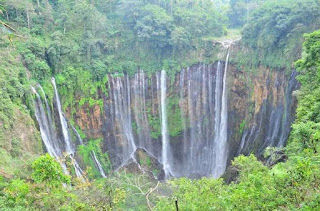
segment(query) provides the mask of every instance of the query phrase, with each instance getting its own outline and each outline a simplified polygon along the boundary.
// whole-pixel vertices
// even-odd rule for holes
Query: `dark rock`
[[[226,170],[224,174],[223,173],[222,177],[225,182],[225,183],[229,184],[233,182],[236,182],[239,175],[239,173],[238,169],[233,166],[229,166]]]
[[[163,165],[153,156],[148,153],[145,149],[138,148],[135,152],[134,154],[135,160],[131,158],[127,161],[125,165],[118,170],[120,171],[124,171],[135,174],[145,174],[151,179],[160,180],[164,180],[165,176],[165,173],[163,169]]]
[[[165,176],[165,173],[163,169],[163,165],[159,162],[157,158],[156,158],[151,155],[144,149],[138,148],[140,149],[137,149],[134,155],[137,161],[140,165],[141,169],[151,178],[159,180],[164,180]]]
[[[117,171],[125,171],[129,173],[138,174],[142,174],[143,172],[140,166],[136,161],[131,158],[132,159],[130,159]]]

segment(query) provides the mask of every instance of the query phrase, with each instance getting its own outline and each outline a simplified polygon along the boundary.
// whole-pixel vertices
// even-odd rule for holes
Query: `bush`
[[[37,183],[45,183],[51,186],[60,186],[63,184],[70,184],[70,177],[64,174],[63,170],[60,164],[52,157],[48,154],[47,154],[38,158],[33,162],[32,167],[33,168],[32,179]]]

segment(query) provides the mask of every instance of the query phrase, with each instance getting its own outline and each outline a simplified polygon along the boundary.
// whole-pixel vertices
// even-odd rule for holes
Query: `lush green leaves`
[[[99,140],[93,140],[89,141],[86,145],[80,145],[78,149],[78,151],[82,158],[87,168],[86,171],[88,174],[90,178],[98,178],[101,176],[100,173],[97,168],[93,157],[93,152],[96,154],[97,158],[100,162],[105,173],[105,174],[109,174],[111,170],[111,164],[107,154],[102,152],[101,147],[102,149],[101,143],[102,139],[97,139]]]
[[[291,67],[292,63],[300,57],[301,47],[303,40],[302,33],[311,32],[319,27],[320,9],[320,5],[319,1],[311,0],[295,0],[297,1],[285,0],[276,1],[274,0],[269,0],[252,13],[248,22],[244,27],[242,32],[243,38],[243,42],[253,50],[255,56],[251,59],[260,64],[273,67]]]
[[[33,170],[32,177],[33,180],[38,183],[42,183],[45,182],[50,185],[59,185],[66,184],[70,183],[70,179],[69,176],[65,175],[61,166],[55,159],[48,154],[46,154],[36,159],[32,165]]]

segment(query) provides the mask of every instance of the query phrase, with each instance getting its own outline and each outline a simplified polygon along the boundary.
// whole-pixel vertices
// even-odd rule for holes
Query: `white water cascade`
[[[98,169],[101,176],[101,177],[105,178],[107,177],[99,160],[94,151],[95,150],[92,150],[91,155],[93,160],[95,164],[97,169]],[[75,128],[75,127],[70,124],[71,127],[80,145],[84,145],[83,141],[80,135],[76,129]]]
[[[135,161],[134,154],[137,148],[142,148],[162,163],[166,178],[175,177],[186,177],[198,178],[202,176],[219,177],[225,169],[228,155],[227,150],[227,91],[226,84],[229,53],[225,63],[220,61],[215,64],[209,65],[201,64],[192,66],[182,70],[177,78],[171,78],[170,84],[164,70],[150,76],[140,70],[131,78],[127,75],[120,77],[109,76],[109,83],[110,95],[106,98],[105,113],[109,118],[106,123],[106,134],[105,139],[109,147],[108,152],[116,170],[130,163]],[[174,121],[179,121],[181,132],[173,136],[170,135],[171,129],[177,129]],[[170,109],[170,117],[166,109]],[[177,113],[181,119],[177,119]]]
[[[66,152],[68,157],[69,157],[74,168],[77,177],[83,179],[83,172],[81,168],[77,162],[74,157],[74,148],[72,145],[68,129],[68,125],[66,120],[63,115],[60,102],[59,96],[56,87],[54,78],[52,79],[52,83],[55,90],[56,103],[57,105],[61,126],[61,129],[63,134],[63,138],[61,139],[58,134],[57,129],[54,125],[52,114],[43,88],[39,84],[38,86],[41,91],[42,92],[46,107],[46,111],[43,107],[42,99],[35,88],[31,87],[37,98],[35,106],[35,115],[39,125],[40,129],[41,136],[46,148],[48,153],[52,156],[56,158],[56,159],[61,165],[65,173],[69,174],[66,164],[62,161],[64,156],[63,153]]]
[[[31,87],[31,88],[33,92],[36,96],[35,116],[39,124],[41,137],[49,154],[54,157],[59,161],[60,159],[61,151],[59,150],[60,148],[61,147],[57,146],[59,143],[55,141],[56,137],[52,130],[53,126],[51,119],[47,118],[50,116],[46,114],[46,112],[44,108],[43,109],[42,101],[40,96],[34,87]],[[49,110],[47,106],[47,111],[49,114]],[[66,165],[62,166],[65,167],[65,166]]]
[[[73,125],[70,124],[71,127],[75,134],[80,145],[83,145],[83,141],[80,135]]]
[[[95,153],[93,149],[92,151],[92,157],[96,165],[96,166],[98,169],[100,173],[100,174],[103,178],[107,178],[107,177],[102,167],[102,166]]]
[[[131,104],[130,85],[130,81],[127,75],[125,78],[118,77],[114,77],[110,76],[109,80],[112,86],[112,96],[114,104],[112,114],[113,124],[112,126],[114,131],[118,131],[121,135],[118,137],[122,144],[121,149],[122,152],[120,156],[122,165],[121,166],[125,165],[130,159],[135,160],[134,155],[135,150],[136,151],[137,147],[134,138],[132,130]]]
[[[160,82],[161,90],[161,124],[162,144],[162,164],[163,164],[166,177],[172,176],[172,172],[170,164],[170,156],[171,152],[169,143],[169,139],[167,121],[167,117],[166,100],[167,90],[166,77],[166,73],[163,69],[161,72]]]
[[[220,104],[221,106],[221,111],[216,110],[215,133],[215,138],[214,142],[215,148],[215,155],[213,176],[216,177],[220,177],[224,172],[226,168],[227,164],[228,153],[227,148],[227,134],[228,116],[227,101],[226,84],[228,64],[229,56],[230,52],[228,49],[225,66],[223,80],[223,85],[222,96],[220,99],[219,93],[220,93],[218,86],[216,86],[216,97],[215,102],[216,102],[216,109],[220,109],[220,108],[217,104]],[[219,75],[222,69],[218,67],[218,72],[217,74]],[[218,102],[221,98],[221,103]],[[216,83],[220,83],[217,80]],[[220,62],[218,65],[219,66]]]
[[[59,116],[61,125],[64,138],[64,139],[66,146],[66,152],[70,154],[73,154],[74,152],[74,150],[70,141],[70,135],[68,131],[68,125],[66,120],[64,116],[62,111],[61,104],[58,92],[56,85],[55,78],[51,78],[53,79],[51,80],[54,88],[56,103],[56,105],[58,109]]]
[[[53,79],[51,80],[54,88],[56,103],[57,109],[58,107],[58,112],[60,120],[61,126],[65,144],[66,149],[65,147],[66,152],[71,160],[74,167],[75,172],[77,176],[77,177],[81,178],[83,174],[83,172],[74,157],[75,150],[71,142],[68,125],[66,120],[62,111],[61,104],[58,92],[56,85],[55,78],[51,78]]]

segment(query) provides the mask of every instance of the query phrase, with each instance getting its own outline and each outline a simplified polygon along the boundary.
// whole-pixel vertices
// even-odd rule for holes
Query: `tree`
[[[230,10],[228,15],[230,20],[230,26],[233,27],[241,27],[250,20],[249,19],[249,18],[252,12],[260,6],[262,5],[265,0],[230,0]]]
[[[136,23],[134,27],[137,37],[142,41],[148,41],[153,47],[158,48],[162,48],[169,44],[168,41],[172,30],[173,18],[167,15],[165,10],[158,6],[149,4],[142,8],[142,12]]]
[[[33,162],[32,167],[33,169],[32,178],[35,182],[40,183],[45,183],[49,185],[50,186],[60,186],[63,184],[69,184],[71,180],[70,181],[70,177],[64,174],[62,168],[58,162],[52,157],[48,154],[47,154],[38,158]]]

